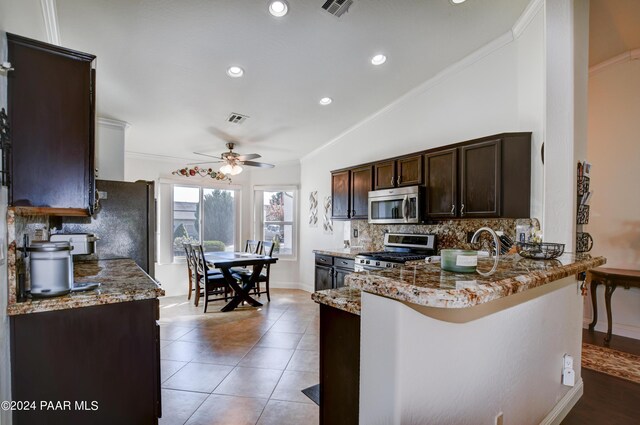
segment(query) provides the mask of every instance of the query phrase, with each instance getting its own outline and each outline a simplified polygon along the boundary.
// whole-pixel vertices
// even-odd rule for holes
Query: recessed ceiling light
[[[466,1],[467,0],[449,0],[452,2],[450,3],[456,4],[460,4]]]
[[[328,105],[332,103],[332,99],[329,97],[324,97],[320,99],[319,103],[324,106]]]
[[[374,65],[380,65],[386,62],[387,59],[385,55],[381,54],[376,54],[378,55],[373,56],[371,60],[371,63]]]
[[[227,73],[230,77],[237,78],[243,76],[244,72],[244,71],[241,67],[237,66],[232,66],[228,68]]]
[[[288,6],[286,2],[282,0],[278,0],[276,1],[272,1],[269,6],[269,11],[273,16],[277,17],[281,17],[287,14],[288,10]]]

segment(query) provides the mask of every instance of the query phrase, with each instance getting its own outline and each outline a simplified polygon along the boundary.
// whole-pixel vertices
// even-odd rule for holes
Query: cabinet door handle
[[[401,180],[401,176],[398,176],[396,180],[398,186],[399,184],[400,186]]]
[[[455,215],[455,204],[452,204],[451,215]]]
[[[390,183],[392,187],[393,185],[394,187],[394,178],[392,175]]]
[[[356,215],[356,211],[354,210],[352,210],[352,217]]]
[[[465,206],[463,202],[461,205],[461,216],[464,215],[464,208]]]

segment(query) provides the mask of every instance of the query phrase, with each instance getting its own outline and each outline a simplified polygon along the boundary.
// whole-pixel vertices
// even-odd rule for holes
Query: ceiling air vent
[[[227,119],[228,122],[236,124],[241,124],[249,117],[241,114],[235,113],[231,113]]]
[[[322,8],[333,15],[339,17],[346,13],[353,2],[353,0],[328,0],[323,4]]]

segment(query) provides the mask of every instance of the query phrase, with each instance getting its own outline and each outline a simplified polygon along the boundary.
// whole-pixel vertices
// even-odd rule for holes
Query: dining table
[[[264,255],[248,253],[249,252],[234,252],[220,251],[218,252],[206,252],[204,255],[207,262],[211,268],[219,269],[222,273],[228,284],[234,291],[234,297],[220,310],[223,312],[231,311],[238,307],[243,301],[254,307],[259,307],[263,304],[251,297],[250,292],[256,285],[259,277],[265,265],[269,264],[273,264],[277,262],[277,258]],[[233,275],[232,267],[252,267],[252,272],[249,279],[240,283]]]

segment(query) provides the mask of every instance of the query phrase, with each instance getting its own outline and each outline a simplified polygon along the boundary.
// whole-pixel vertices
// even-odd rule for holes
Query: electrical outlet
[[[358,238],[358,233],[359,233],[357,228],[354,228],[353,231],[353,236],[354,238]]]
[[[500,412],[495,418],[495,425],[503,425],[503,412]]]
[[[573,369],[573,357],[567,354],[566,353],[563,357],[563,369],[568,369],[566,368]]]

